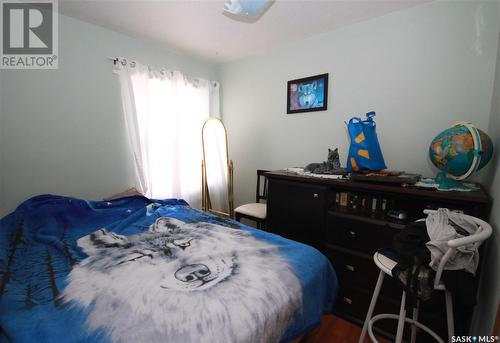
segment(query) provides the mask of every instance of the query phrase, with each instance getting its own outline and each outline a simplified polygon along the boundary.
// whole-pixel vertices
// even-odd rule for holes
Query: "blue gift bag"
[[[362,170],[371,170],[376,171],[386,169],[386,167],[376,132],[376,124],[373,118],[375,116],[375,112],[366,113],[367,119],[363,121],[358,117],[352,117],[347,125],[350,141],[350,145],[347,163],[347,172],[358,172]]]

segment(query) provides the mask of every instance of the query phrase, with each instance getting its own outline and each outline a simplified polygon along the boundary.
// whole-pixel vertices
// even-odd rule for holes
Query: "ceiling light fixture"
[[[260,15],[269,7],[273,0],[226,0],[223,9],[224,11],[233,15],[241,16],[256,17]]]

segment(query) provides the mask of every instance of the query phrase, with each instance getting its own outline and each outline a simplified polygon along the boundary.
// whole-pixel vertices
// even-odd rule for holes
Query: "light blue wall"
[[[479,290],[479,299],[477,315],[473,324],[477,334],[490,333],[492,329],[497,309],[500,299],[500,197],[500,35],[499,38],[499,49],[497,57],[496,72],[495,81],[488,132],[494,143],[496,150],[494,158],[488,167],[489,176],[486,184],[493,201],[490,222],[493,228],[493,235],[487,243],[487,248],[485,252],[482,278]]]
[[[216,69],[214,65],[195,58],[177,53],[150,42],[140,40],[65,16],[60,16],[59,45],[59,70],[1,70],[3,87],[1,91],[2,109],[2,134],[0,142],[4,162],[1,169],[4,187],[2,195],[3,207],[0,214],[11,210],[27,197],[47,192],[96,199],[122,191],[133,186],[133,167],[126,138],[117,76],[112,73],[112,62],[106,57],[115,56],[125,56],[134,58],[144,63],[180,70],[188,75],[216,79]]]

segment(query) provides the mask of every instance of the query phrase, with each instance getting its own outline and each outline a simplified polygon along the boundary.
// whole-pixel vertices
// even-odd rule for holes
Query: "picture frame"
[[[287,114],[299,113],[303,112],[322,111],[327,110],[328,98],[328,82],[329,74],[325,73],[308,77],[287,81]]]

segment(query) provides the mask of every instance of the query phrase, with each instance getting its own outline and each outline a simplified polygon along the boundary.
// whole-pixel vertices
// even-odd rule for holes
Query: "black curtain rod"
[[[108,59],[112,60],[114,65],[116,65],[118,63],[119,59],[118,57],[108,57]]]

